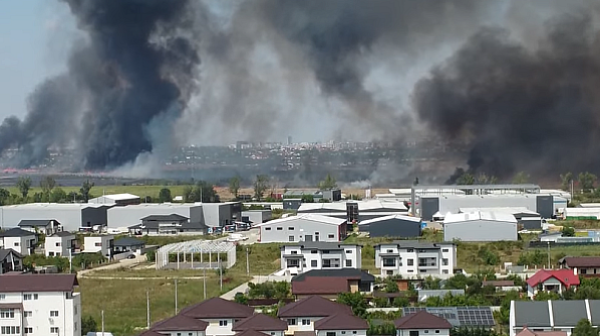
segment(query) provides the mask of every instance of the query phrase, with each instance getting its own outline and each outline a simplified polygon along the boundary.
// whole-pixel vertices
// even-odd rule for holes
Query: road
[[[91,269],[81,270],[76,274],[80,277],[89,277],[93,272],[100,271],[112,270],[122,268],[122,267],[127,268],[131,268],[136,266],[141,263],[143,263],[147,261],[146,255],[142,255],[134,259],[123,259],[116,263],[111,264],[103,266],[101,266]]]

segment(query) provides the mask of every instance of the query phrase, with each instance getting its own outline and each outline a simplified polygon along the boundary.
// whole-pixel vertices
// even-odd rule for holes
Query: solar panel
[[[458,327],[462,326],[469,327],[490,327],[495,326],[495,323],[492,311],[490,307],[405,307],[403,310],[403,315],[415,313],[424,310],[434,315],[444,318],[454,326]]]

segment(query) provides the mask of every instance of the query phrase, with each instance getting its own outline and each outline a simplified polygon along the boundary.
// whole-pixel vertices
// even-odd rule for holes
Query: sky
[[[1,0],[0,5],[0,41],[3,45],[0,49],[0,119],[12,115],[20,117],[25,116],[27,98],[37,85],[51,75],[59,73],[65,69],[66,56],[73,37],[75,33],[75,24],[65,4],[54,1],[42,0]]]

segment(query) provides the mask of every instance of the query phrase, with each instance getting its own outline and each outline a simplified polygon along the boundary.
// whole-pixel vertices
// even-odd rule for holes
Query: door
[[[311,235],[305,235],[305,241],[310,242],[314,241],[313,240],[313,236]]]

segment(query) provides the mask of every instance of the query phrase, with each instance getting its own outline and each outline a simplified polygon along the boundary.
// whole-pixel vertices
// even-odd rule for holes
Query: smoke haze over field
[[[350,140],[382,140],[401,143],[418,135],[438,134],[447,140],[465,140],[471,152],[464,158],[465,168],[504,179],[521,170],[540,175],[552,176],[562,172],[600,169],[600,159],[595,158],[600,148],[600,102],[596,96],[600,73],[599,5],[593,0],[501,0],[495,1],[463,0],[432,1],[384,0],[361,1],[345,0],[248,0],[244,1],[132,0],[59,0],[71,10],[85,39],[74,43],[65,74],[46,80],[32,93],[28,103],[28,114],[22,121],[11,117],[0,124],[0,152],[14,145],[21,148],[15,164],[26,167],[42,160],[49,146],[74,146],[81,157],[82,168],[97,170],[114,169],[142,175],[150,174],[174,146],[190,144],[224,144],[243,139],[258,141],[281,140],[288,135],[325,140],[338,136]],[[374,170],[371,179],[382,180],[388,175],[409,174],[391,162]]]

